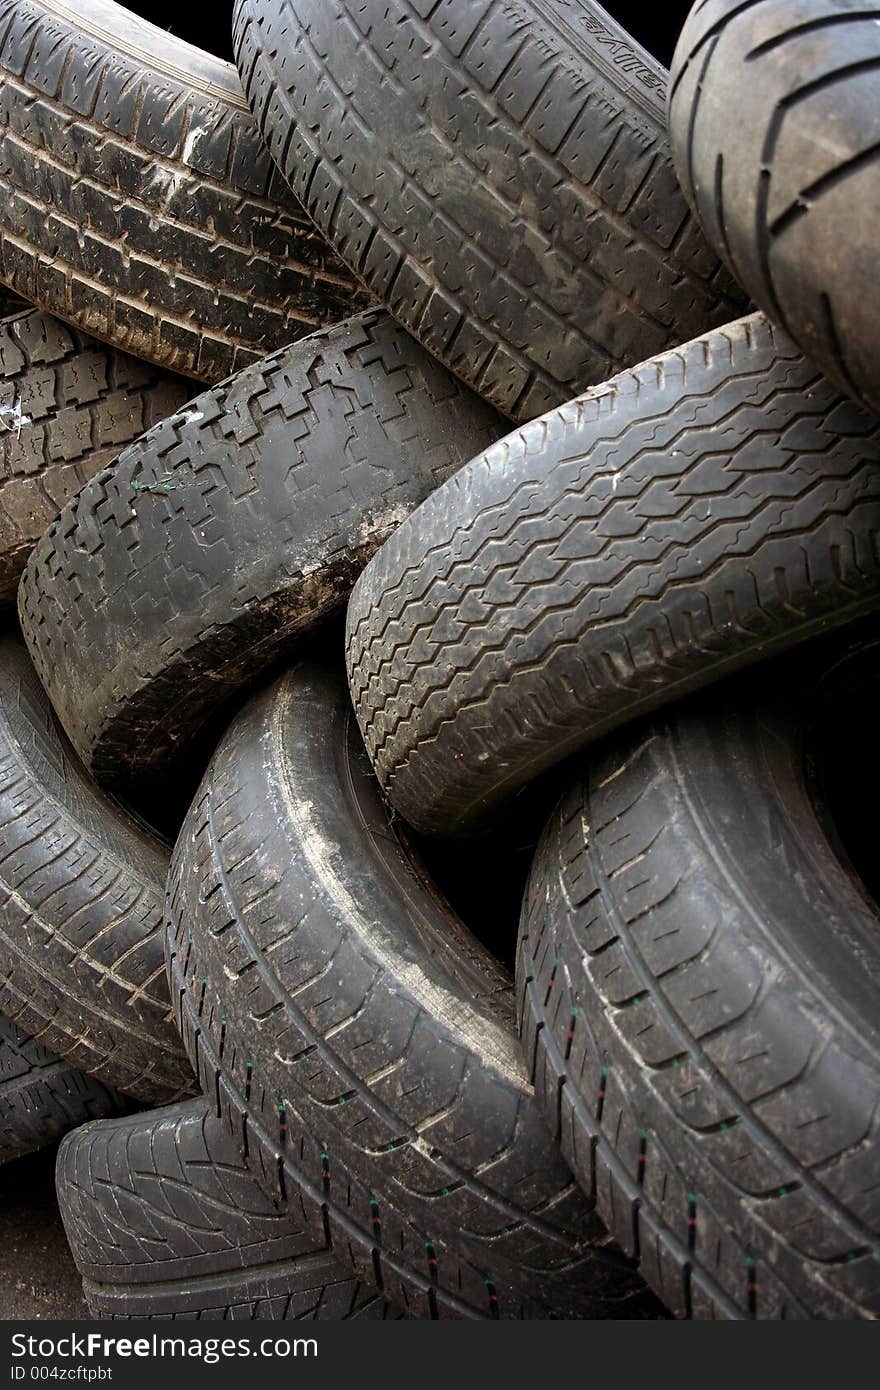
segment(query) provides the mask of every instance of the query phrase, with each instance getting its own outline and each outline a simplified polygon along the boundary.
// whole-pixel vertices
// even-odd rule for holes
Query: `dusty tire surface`
[[[60,729],[20,641],[7,635],[0,640],[0,1011],[21,1030],[72,1065],[142,1101],[163,1102],[193,1092],[193,1079],[172,1020],[164,967],[163,896],[169,851],[98,790],[86,775]]]
[[[31,309],[0,321],[0,601],[13,600],[19,577],[33,546],[66,504],[93,475],[112,461],[121,448],[184,404],[193,391],[191,383],[93,339],[44,312]]]
[[[245,91],[273,156],[303,205],[358,276],[419,341],[507,416],[527,420],[653,352],[668,348],[740,313],[746,301],[705,242],[678,187],[665,132],[665,71],[592,0],[443,0],[237,0],[233,41]]]
[[[32,657],[74,746],[100,779],[121,782],[161,767],[211,711],[322,617],[344,603],[364,562],[409,512],[475,452],[503,432],[505,422],[417,345],[384,311],[369,311],[252,365],[158,426],[90,482],[43,537],[23,577],[19,610]]]
[[[254,1182],[237,1145],[205,1100],[199,1099],[124,1119],[87,1125],[68,1137],[59,1151],[56,1178],[59,1205],[91,1314],[97,1318],[276,1320],[295,1319],[379,1319],[395,1316],[379,1292],[352,1274],[351,1266],[326,1249],[320,1214],[310,1202],[282,1209]]]
[[[680,180],[709,240],[760,308],[776,319],[837,386],[876,412],[880,412],[880,291],[876,269],[876,229],[880,215],[880,31],[875,10],[848,0],[767,0],[745,6],[734,0],[713,0],[695,7],[680,36],[672,67],[669,110],[672,145]]]
[[[880,527],[880,427],[859,406],[839,395],[771,322],[756,314],[639,366],[511,434],[469,464],[406,520],[361,575],[348,607],[347,659],[352,696],[367,748],[384,790],[400,813],[421,829],[444,834],[466,829],[527,781],[595,736],[785,645],[846,621],[880,604],[877,534]]]
[[[117,1115],[127,1104],[123,1097],[53,1056],[39,1043],[0,1014],[0,1165],[36,1152],[56,1142],[69,1130],[97,1119]]]
[[[521,1033],[535,1083],[563,1152],[619,1241],[669,1308],[683,1316],[775,1319],[876,1317],[880,1306],[880,1207],[877,1195],[877,1107],[880,1073],[876,996],[880,970],[880,914],[846,860],[813,781],[816,670],[801,662],[795,678],[742,681],[617,735],[582,765],[543,833],[524,905],[517,970]],[[817,722],[847,717],[850,707],[831,696]],[[874,671],[880,674],[880,642],[874,637]]]
[[[327,1246],[344,1255],[400,1309],[420,1317],[618,1317],[646,1315],[645,1292],[612,1245],[555,1149],[526,1077],[513,1026],[512,982],[451,912],[399,846],[363,753],[341,677],[319,666],[296,666],[242,710],[216,752],[177,841],[168,882],[169,967],[179,1026],[201,1083],[233,1137],[247,1145],[248,1165],[269,1194],[284,1202],[311,1200],[324,1223]]]
[[[352,313],[366,298],[309,222],[273,167],[246,104],[233,66],[162,31],[110,0],[1,0],[0,25],[0,279],[25,298],[114,346],[209,383],[322,325]]]

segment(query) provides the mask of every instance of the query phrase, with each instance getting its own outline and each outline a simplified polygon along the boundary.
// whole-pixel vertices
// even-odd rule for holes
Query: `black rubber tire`
[[[643,1289],[613,1248],[555,1149],[526,1079],[515,1034],[512,983],[448,909],[425,874],[421,877],[396,840],[360,743],[342,680],[315,666],[298,666],[248,705],[223,739],[181,830],[168,879],[169,966],[181,1032],[204,1090],[233,1135],[247,1144],[249,1166],[269,1194],[321,1211],[328,1248],[336,1249],[404,1311],[423,1317],[644,1316]]]
[[[57,1142],[67,1131],[90,1121],[119,1114],[128,1105],[123,1097],[53,1056],[38,1042],[0,1015],[0,1165],[25,1157]]]
[[[21,622],[38,671],[74,745],[99,779],[120,784],[162,768],[209,713],[326,614],[343,604],[362,565],[402,519],[471,455],[503,432],[504,421],[422,350],[384,311],[374,310],[285,349],[197,398],[187,410],[156,427],[87,486],[43,537],[25,573],[20,593]]]
[[[705,243],[677,184],[664,125],[665,71],[591,0],[389,0],[236,0],[233,40],[245,90],[272,154],[311,216],[355,272],[422,344],[506,415],[527,420],[651,353],[671,347],[742,311],[746,300]]]
[[[243,99],[235,68],[151,25],[112,0],[0,0],[0,278],[25,298],[115,346],[202,381],[213,382],[253,360],[355,310],[366,298],[303,214],[274,169]]]
[[[194,1091],[193,1079],[173,1024],[164,969],[163,894],[169,851],[88,780],[58,725],[19,640],[7,636],[0,639],[0,1010],[17,1026],[73,1066],[147,1103],[166,1101]]]
[[[734,669],[880,604],[880,425],[834,391],[762,315],[754,315],[644,364],[503,439],[466,467],[404,523],[367,568],[353,591],[348,614],[348,660],[352,696],[368,750],[387,796],[412,825],[431,832],[456,833],[479,821],[502,798],[597,735]]]
[[[0,316],[6,318],[29,310],[31,306],[0,282]]]
[[[840,389],[880,414],[880,296],[876,260],[876,231],[880,212],[880,9],[852,0],[711,0],[695,6],[682,32],[673,62],[669,115],[674,156],[682,186],[715,250],[723,257],[754,301],[781,324]]]
[[[243,1162],[238,1145],[202,1099],[123,1119],[91,1124],[70,1135],[59,1150],[56,1177],[59,1206],[91,1314],[100,1319],[381,1319],[396,1316],[373,1285],[360,1282],[347,1263],[326,1248],[319,1208],[307,1200],[294,1215],[295,1202],[283,1209],[260,1189]]]
[[[880,1205],[877,1186],[880,1049],[876,1002],[880,971],[880,915],[840,855],[810,792],[809,681],[806,661],[795,679],[741,682],[618,736],[583,764],[548,825],[536,856],[524,907],[517,973],[522,1036],[534,1081],[566,1157],[617,1238],[670,1309],[694,1318],[849,1318],[880,1313]],[[825,718],[846,718],[838,701],[825,710]]]
[[[180,408],[192,393],[191,383],[96,341],[41,311],[33,310],[0,321],[0,602],[13,600],[21,572],[34,544],[75,493],[144,430]]]

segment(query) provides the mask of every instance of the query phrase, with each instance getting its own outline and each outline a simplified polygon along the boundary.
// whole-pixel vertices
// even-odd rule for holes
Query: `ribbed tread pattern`
[[[20,574],[36,541],[80,488],[147,428],[179,409],[192,393],[192,386],[181,378],[111,348],[37,309],[0,321],[0,599],[13,599]]]
[[[767,1319],[876,1317],[880,1309],[880,1210],[876,1186],[880,1073],[875,999],[880,970],[876,913],[836,858],[807,799],[796,727],[767,702],[768,685],[671,715],[614,742],[582,768],[548,825],[536,857],[523,913],[517,971],[522,1037],[536,1086],[563,1151],[615,1236],[665,1303],[680,1316]],[[798,685],[776,678],[790,709],[798,705]]]
[[[414,336],[499,409],[515,419],[529,419],[651,352],[660,351],[733,316],[744,304],[737,288],[704,243],[677,185],[667,144],[663,108],[666,72],[591,0],[572,6],[555,0],[237,0],[233,40],[244,88],[269,148],[301,202],[349,265]]]
[[[285,1210],[263,1193],[249,1172],[238,1147],[205,1100],[199,1099],[127,1119],[88,1125],[67,1138],[58,1155],[57,1190],[63,1219],[92,1316],[103,1319],[233,1320],[380,1319],[396,1316],[378,1290],[353,1276],[351,1267],[327,1249],[320,1214],[312,1203],[289,1203]]]
[[[182,43],[107,0],[1,0],[0,22],[0,279],[29,300],[115,346],[210,383],[260,356],[346,315],[368,300],[302,212],[274,168],[245,105],[234,68]]]
[[[20,642],[8,636],[0,642],[0,1008],[9,1021],[71,1065],[141,1100],[168,1101],[193,1091],[193,1080],[171,1016],[163,953],[163,893],[168,854],[166,848],[103,795],[83,771],[57,723]]]
[[[365,742],[383,787],[396,808],[418,828],[442,832],[461,829],[534,775],[604,731],[817,630],[846,621],[880,602],[878,424],[856,405],[840,397],[771,322],[756,314],[643,364],[502,439],[437,491],[391,538],[357,581],[348,610],[347,658],[352,695]]]
[[[401,1308],[418,1317],[641,1317],[655,1308],[606,1236],[555,1150],[523,1070],[513,1027],[512,984],[414,871],[397,843],[357,739],[342,680],[317,668],[298,667],[244,709],[217,751],[178,839],[168,883],[169,965],[181,1031],[201,1082],[233,1136],[246,1141],[249,1165],[269,1194],[287,1201],[312,1200],[325,1222],[328,1242]]]
[[[880,413],[880,292],[876,270],[876,226],[880,217],[880,7],[858,0],[767,0],[712,0],[695,6],[681,34],[673,62],[669,99],[670,131],[681,184],[710,241],[757,304],[777,320],[840,389]]]
[[[67,1131],[90,1121],[120,1113],[127,1106],[125,1099],[56,1057],[0,1014],[0,1165],[29,1155],[58,1141]]]

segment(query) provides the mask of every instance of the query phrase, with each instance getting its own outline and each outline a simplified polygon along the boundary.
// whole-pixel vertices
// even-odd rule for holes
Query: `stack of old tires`
[[[880,25],[856,0],[698,0],[681,33],[670,74],[592,0],[235,0],[232,67],[108,0],[0,0],[0,279],[26,302],[0,324],[0,575],[8,608],[0,667],[0,1159],[16,1159],[60,1138],[57,1194],[90,1309],[98,1317],[199,1318],[868,1318],[880,1313],[880,920],[876,903],[876,713],[880,674],[880,287],[874,247],[880,204]]]

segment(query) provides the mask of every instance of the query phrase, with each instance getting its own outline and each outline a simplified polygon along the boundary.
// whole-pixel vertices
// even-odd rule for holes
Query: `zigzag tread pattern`
[[[502,439],[442,487],[388,541],[355,585],[348,611],[347,659],[352,697],[373,766],[395,807],[419,828],[447,832],[485,814],[498,799],[596,735],[752,660],[877,605],[880,508],[877,422],[834,392],[766,318],[757,314],[645,363]]]
[[[368,298],[310,224],[271,164],[243,98],[233,69],[138,21],[138,58],[124,42],[132,21],[123,9],[109,22],[106,6],[94,17],[87,2],[75,14],[37,0],[4,0],[0,7],[0,188],[4,212],[0,229],[0,278],[24,297],[106,342],[207,383],[362,306]],[[197,58],[210,67],[214,81],[202,81]]]
[[[269,149],[308,212],[352,269],[414,336],[502,412],[526,420],[620,368],[730,317],[743,304],[738,289],[704,244],[676,184],[662,122],[663,71],[600,10],[586,0],[573,21],[563,6],[542,0],[458,0],[351,3],[347,0],[239,0],[235,9],[234,46],[245,89]]]

